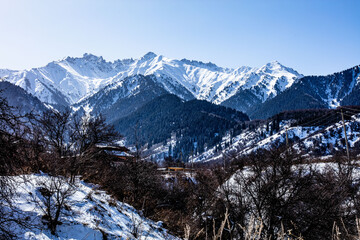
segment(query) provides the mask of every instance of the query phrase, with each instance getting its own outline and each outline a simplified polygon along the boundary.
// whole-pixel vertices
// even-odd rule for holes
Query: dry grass
[[[264,226],[262,220],[259,218],[251,217],[247,225],[245,226],[238,225],[242,231],[243,237],[244,240],[304,240],[303,236],[297,236],[293,234],[291,229],[289,230],[285,230],[282,224],[280,231],[275,236],[267,236],[264,230]],[[229,223],[230,225],[228,210],[227,208],[224,218],[217,230],[215,230],[215,224],[214,227],[212,236],[204,236],[204,228],[195,233],[191,233],[191,229],[190,225],[186,224],[184,231],[184,240],[190,240],[201,239],[222,240],[222,237],[225,226],[230,227]],[[341,221],[341,225],[340,227],[334,222],[333,228],[331,236],[331,240],[360,240],[360,219],[356,218],[356,234],[351,234],[348,229],[345,225],[343,221]]]
[[[334,221],[332,232],[332,240],[356,240],[360,239],[360,221],[357,217],[356,220],[356,234],[351,234],[348,230],[343,221],[341,219],[341,224],[340,228]]]

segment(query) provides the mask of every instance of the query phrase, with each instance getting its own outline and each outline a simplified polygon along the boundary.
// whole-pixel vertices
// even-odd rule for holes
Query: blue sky
[[[92,0],[0,0],[0,68],[21,69],[42,66],[51,61],[61,59],[67,56],[80,56],[86,52],[102,56],[107,60],[140,57],[150,51],[172,58],[179,59],[185,58],[207,62],[210,61],[220,66],[233,68],[245,65],[253,67],[259,67],[270,61],[276,60],[306,75],[328,74],[360,64],[360,1],[354,0],[250,0],[246,1],[236,0],[134,0],[130,1]]]

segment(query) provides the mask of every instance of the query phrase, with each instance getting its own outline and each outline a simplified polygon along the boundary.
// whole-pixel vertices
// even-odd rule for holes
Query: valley
[[[325,76],[305,76],[275,61],[259,68],[243,67],[236,69],[222,68],[212,63],[186,60],[171,60],[151,52],[138,59],[127,59],[108,62],[101,57],[85,54],[80,58],[68,57],[39,68],[24,71],[0,70],[1,142],[5,149],[2,153],[2,182],[4,198],[0,205],[4,221],[0,233],[7,238],[42,239],[63,239],[87,237],[91,239],[203,239],[207,236],[246,239],[251,236],[266,239],[273,234],[283,234],[283,239],[296,239],[300,235],[308,239],[314,234],[320,237],[334,236],[329,223],[337,224],[339,217],[348,217],[345,227],[352,225],[357,212],[358,188],[360,133],[360,110],[359,105],[360,73],[359,66]],[[296,235],[288,235],[277,229],[282,224]],[[336,197],[329,210],[320,201],[330,201]],[[336,231],[343,232],[356,230],[346,228]],[[251,231],[258,226],[264,226],[261,230]],[[313,204],[312,199],[323,199]],[[311,227],[316,222],[321,228]],[[322,220],[317,219],[320,210]]]

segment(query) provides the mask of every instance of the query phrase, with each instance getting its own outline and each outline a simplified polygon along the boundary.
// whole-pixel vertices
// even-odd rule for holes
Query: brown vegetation
[[[99,184],[119,200],[126,202],[141,210],[144,216],[163,221],[165,226],[176,235],[192,239],[337,239],[341,232],[341,239],[354,239],[359,225],[358,219],[360,208],[360,184],[354,179],[353,170],[356,166],[349,166],[340,158],[336,158],[338,168],[318,169],[306,163],[294,153],[280,149],[269,151],[260,151],[245,157],[233,155],[220,166],[216,165],[198,166],[192,174],[182,173],[165,176],[157,168],[156,164],[139,160],[113,165],[114,157],[96,147],[97,144],[112,144],[121,137],[102,117],[88,118],[81,116],[73,116],[68,112],[48,112],[40,116],[15,116],[5,101],[0,101],[0,115],[1,173],[0,192],[2,201],[0,207],[0,237],[11,238],[11,215],[5,214],[5,210],[11,208],[10,202],[12,187],[5,176],[26,172],[45,172],[55,176],[64,176],[74,181],[75,176],[81,176],[84,180]],[[47,219],[49,228],[55,233],[59,218],[59,208],[50,213],[45,206],[43,217]],[[52,195],[49,190],[63,189],[44,186],[43,199],[48,202]],[[59,201],[64,203],[71,189],[60,193]]]

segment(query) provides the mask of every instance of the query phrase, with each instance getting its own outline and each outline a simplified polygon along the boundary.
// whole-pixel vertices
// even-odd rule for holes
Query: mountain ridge
[[[127,115],[149,101],[163,94],[174,94],[185,100],[198,99],[232,108],[246,113],[252,118],[267,118],[281,111],[305,108],[333,108],[339,106],[340,102],[346,105],[360,104],[357,96],[360,95],[359,80],[352,81],[359,78],[358,73],[352,76],[344,73],[358,68],[358,65],[347,70],[324,76],[303,76],[293,69],[285,66],[277,61],[270,62],[259,68],[253,68],[245,66],[237,68],[226,68],[220,67],[213,63],[205,63],[200,61],[184,59],[180,60],[172,59],[150,52],[137,59],[128,59],[107,61],[102,57],[87,53],[80,57],[67,57],[60,60],[51,62],[43,67],[20,71],[0,69],[0,77],[22,88],[39,99],[46,105],[59,109],[70,107],[75,111],[80,110],[93,115],[104,113],[114,115],[117,111],[121,115]],[[343,86],[341,81],[346,81],[347,85]],[[341,76],[345,74],[347,79]],[[111,118],[116,119],[116,115]]]
[[[270,63],[260,68],[240,67],[235,69],[219,67],[212,63],[184,59],[180,60],[175,60],[150,52],[138,59],[126,59],[110,62],[101,57],[86,53],[81,57],[67,57],[61,60],[51,62],[43,67],[20,71],[0,70],[0,77],[6,77],[7,81],[19,86],[48,104],[70,106],[92,96],[107,86],[116,82],[121,82],[127,77],[138,75],[154,75],[158,81],[168,93],[174,94],[181,96],[172,86],[186,90],[195,98],[220,104],[244,88],[254,92],[254,97],[259,98],[261,102],[277,94],[302,75],[290,68],[285,67],[277,62]],[[272,88],[278,82],[280,87],[276,89]]]
[[[287,89],[273,98],[266,101],[261,105],[251,107],[250,112],[250,118],[267,118],[280,112],[289,110],[306,109],[310,108],[312,109],[327,108],[332,109],[344,105],[360,105],[360,64],[349,69],[324,76],[307,76],[302,78]]]

